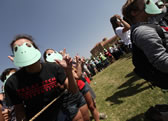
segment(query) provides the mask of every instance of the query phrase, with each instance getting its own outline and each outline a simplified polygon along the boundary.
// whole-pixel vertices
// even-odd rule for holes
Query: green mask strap
[[[6,78],[3,83],[3,87],[2,92],[4,93],[5,92],[4,88],[7,80],[10,76],[14,74],[16,72],[12,72],[6,76]]]
[[[26,43],[22,43],[24,44],[20,46],[16,45],[14,48],[14,62],[15,66],[19,67],[23,67],[31,65],[35,63],[41,58],[41,54],[39,50],[35,48],[34,47],[32,44],[25,42]]]

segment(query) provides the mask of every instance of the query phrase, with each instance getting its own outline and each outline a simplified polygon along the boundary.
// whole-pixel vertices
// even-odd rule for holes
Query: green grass
[[[96,94],[96,104],[99,111],[100,112],[105,112],[108,116],[108,118],[104,121],[144,121],[144,113],[150,106],[154,106],[156,104],[167,104],[168,100],[168,93],[163,93],[160,88],[154,87],[152,90],[148,82],[140,78],[132,71],[134,67],[132,64],[131,55],[132,54],[128,54],[113,63],[105,69],[94,76],[91,85]]]

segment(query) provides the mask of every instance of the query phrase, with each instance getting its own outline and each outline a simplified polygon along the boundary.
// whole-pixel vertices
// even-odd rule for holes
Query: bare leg
[[[87,103],[90,111],[92,115],[95,120],[95,121],[99,121],[99,114],[98,110],[97,110],[93,100],[89,91],[84,95],[84,96]]]
[[[87,104],[83,105],[81,108],[80,106],[80,111],[81,111],[84,121],[90,121],[90,118]]]
[[[73,119],[72,121],[84,121],[84,120],[80,111],[81,110],[79,110],[76,115]]]

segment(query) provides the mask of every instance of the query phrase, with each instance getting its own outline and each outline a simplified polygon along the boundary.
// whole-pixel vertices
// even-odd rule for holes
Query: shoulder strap
[[[151,24],[153,27],[154,28],[155,28],[157,32],[161,39],[162,38],[164,41],[165,37],[164,32],[162,28],[160,27],[162,26]]]

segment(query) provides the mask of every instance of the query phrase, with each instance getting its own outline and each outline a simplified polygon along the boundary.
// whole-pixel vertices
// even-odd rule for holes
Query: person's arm
[[[123,25],[124,27],[122,32],[124,33],[125,32],[129,30],[131,26],[130,25],[130,24],[126,22],[126,21],[121,18],[121,16],[117,15],[116,15],[117,19],[119,19],[119,20]]]
[[[10,114],[10,110],[8,109],[4,109],[2,112],[3,117],[5,121],[9,121],[11,119]]]
[[[66,69],[66,72],[68,80],[68,90],[73,93],[75,93],[79,91],[77,84],[72,72],[72,69]]]
[[[64,60],[56,60],[57,63],[63,67],[66,73],[67,79],[65,81],[65,85],[66,83],[65,87],[67,87],[67,88],[70,92],[75,93],[79,91],[78,87],[76,83],[76,81],[73,75],[72,68],[72,61],[71,57],[70,57],[67,55],[65,55],[63,59]]]
[[[26,118],[25,110],[24,109],[24,105],[22,104],[19,104],[15,105],[15,112],[17,121],[27,121]]]
[[[5,121],[2,114],[2,105],[0,103],[0,121]]]
[[[82,76],[82,68],[83,64],[82,59],[78,56],[76,56],[76,62],[77,66],[76,64],[77,68],[76,66],[77,70],[77,74],[79,78]]]

